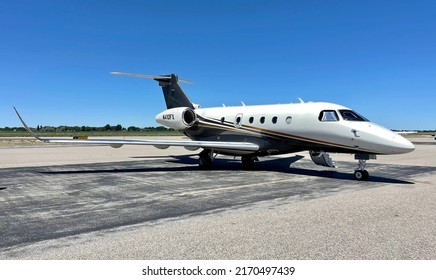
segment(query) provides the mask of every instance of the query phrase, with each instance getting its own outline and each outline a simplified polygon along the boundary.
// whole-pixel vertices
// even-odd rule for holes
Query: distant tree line
[[[45,126],[39,125],[35,128],[31,128],[38,132],[101,132],[127,131],[146,132],[149,131],[174,131],[173,129],[167,128],[163,126],[153,127],[147,127],[141,128],[134,126],[130,126],[126,129],[120,124],[114,126],[109,124],[102,127],[82,126],[60,126],[56,127],[52,126]],[[11,132],[17,131],[20,132],[27,130],[23,127],[5,127],[0,129],[0,131]]]

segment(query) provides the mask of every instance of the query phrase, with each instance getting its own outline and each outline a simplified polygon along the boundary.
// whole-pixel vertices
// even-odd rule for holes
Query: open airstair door
[[[335,168],[336,167],[335,164],[328,154],[322,151],[309,151],[310,155],[313,162],[318,165],[323,166]]]

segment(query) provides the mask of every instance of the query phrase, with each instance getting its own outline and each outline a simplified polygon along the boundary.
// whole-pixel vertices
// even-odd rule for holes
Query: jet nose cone
[[[392,138],[391,147],[392,152],[398,154],[408,153],[414,151],[415,149],[415,147],[411,142],[400,135],[397,135]]]

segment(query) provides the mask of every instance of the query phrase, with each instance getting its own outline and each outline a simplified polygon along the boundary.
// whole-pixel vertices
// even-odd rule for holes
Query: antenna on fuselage
[[[305,103],[303,99],[302,98],[298,98],[298,99],[300,102],[301,103]]]

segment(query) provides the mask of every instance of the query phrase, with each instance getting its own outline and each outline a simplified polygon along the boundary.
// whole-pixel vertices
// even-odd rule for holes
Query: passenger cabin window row
[[[277,116],[273,116],[271,119],[271,121],[273,124],[277,124],[278,120],[278,118]],[[264,116],[260,117],[259,121],[262,125],[263,124],[266,122],[266,118],[267,117]],[[288,116],[286,119],[286,123],[289,124],[290,124],[292,117]],[[250,117],[249,119],[249,123],[252,124],[253,124],[255,119],[254,117]]]
[[[238,114],[235,119],[234,122],[234,126],[236,127],[240,127],[242,124],[242,114]],[[261,116],[259,119],[259,122],[264,125],[267,120],[265,116]],[[273,124],[277,124],[278,122],[278,118],[277,116],[273,116],[271,119],[271,123]],[[286,124],[291,124],[292,120],[292,118],[291,116],[287,116],[285,120]],[[250,116],[248,120],[250,124],[253,124],[255,121],[255,117],[251,116]],[[222,117],[220,121],[224,124],[225,120],[225,117]]]

